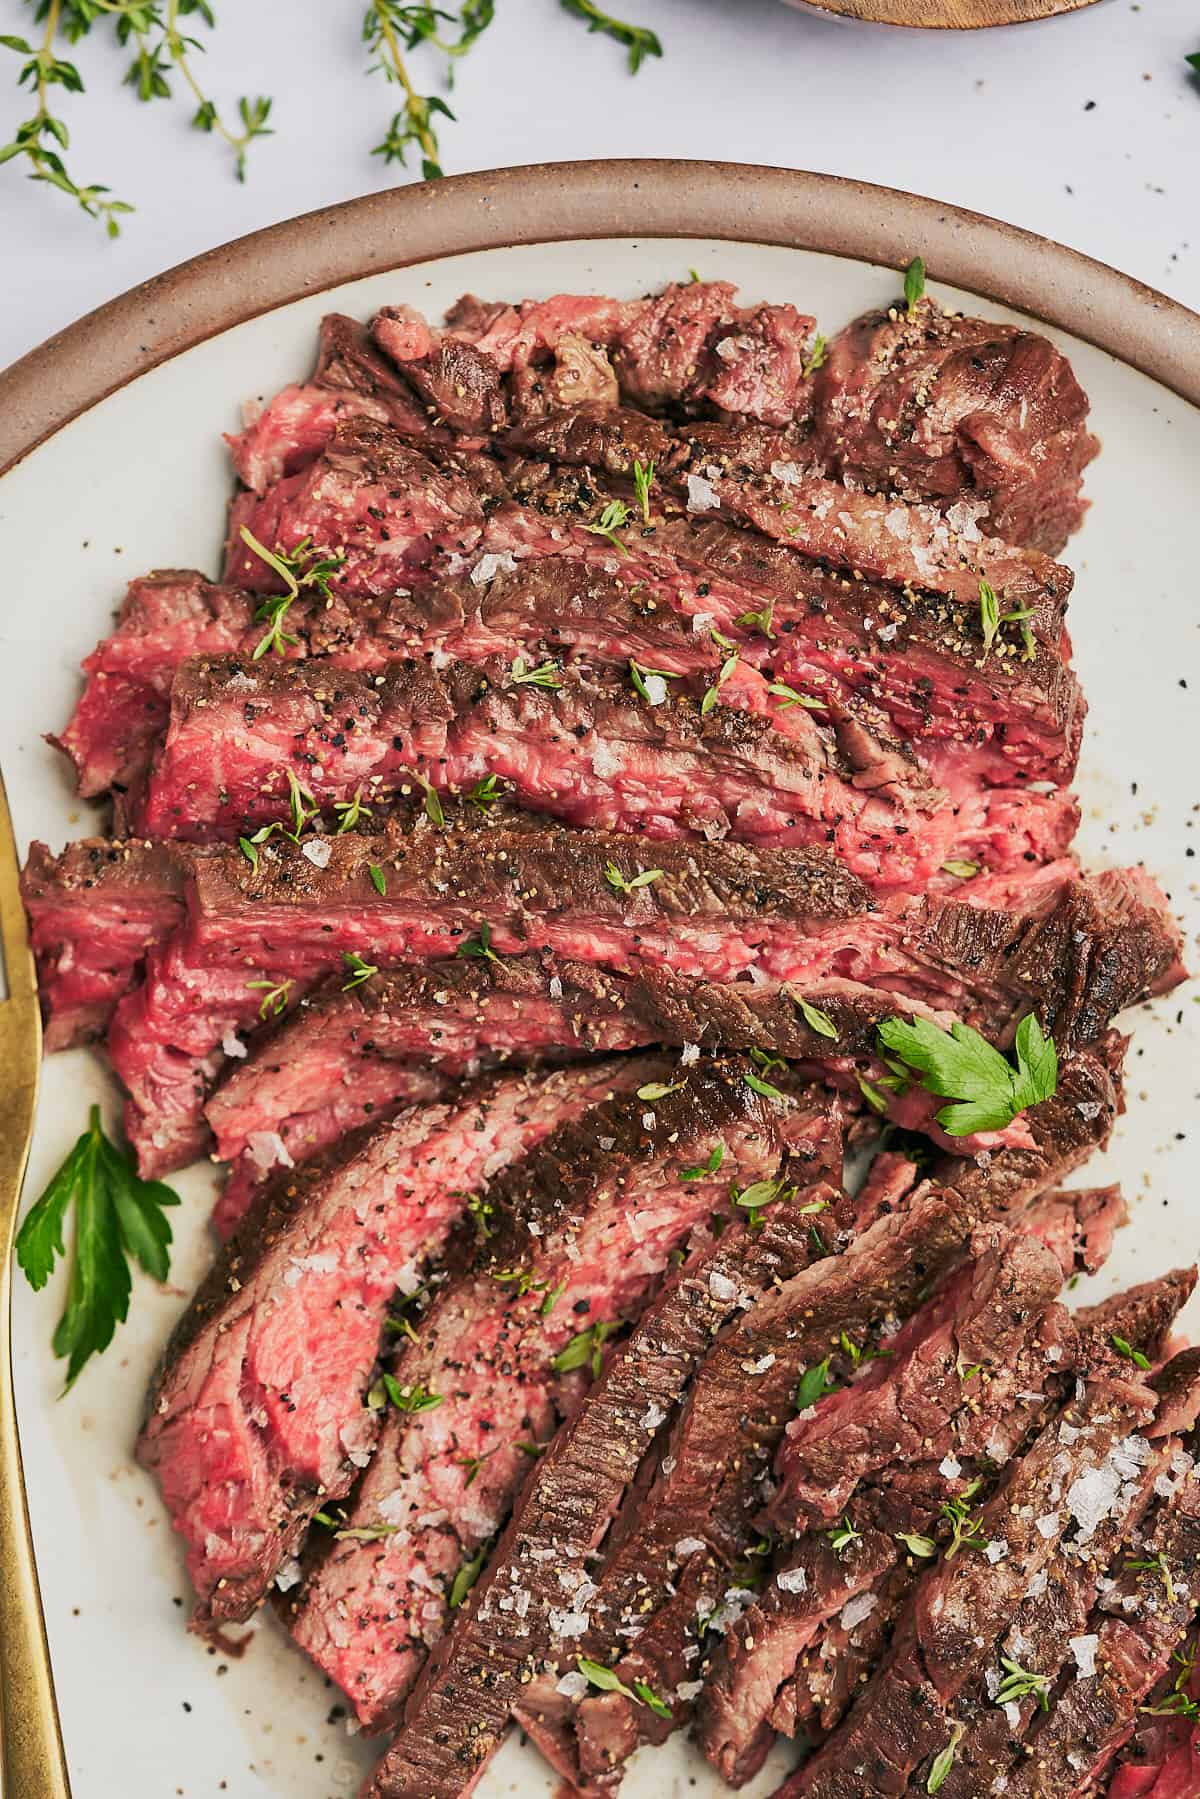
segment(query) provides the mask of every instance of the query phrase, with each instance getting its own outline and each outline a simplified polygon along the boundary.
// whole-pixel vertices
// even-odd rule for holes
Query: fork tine
[[[18,856],[2,773],[0,770],[0,930],[9,999],[32,1004],[36,1002],[36,979],[34,963],[28,939],[23,901],[20,893]]]

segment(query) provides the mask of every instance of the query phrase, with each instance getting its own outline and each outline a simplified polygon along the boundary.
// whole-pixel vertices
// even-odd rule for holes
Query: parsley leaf
[[[881,1043],[919,1076],[926,1092],[960,1102],[940,1109],[936,1118],[948,1135],[957,1136],[1003,1129],[1027,1108],[1053,1096],[1057,1089],[1057,1052],[1052,1038],[1045,1038],[1033,1013],[1024,1018],[1016,1033],[1016,1068],[975,1030],[956,1019],[948,1032],[931,1022],[914,1017],[910,1024],[898,1018],[883,1021],[877,1030]]]
[[[99,1106],[92,1106],[86,1129],[26,1216],[16,1240],[16,1259],[35,1291],[44,1287],[59,1257],[65,1256],[65,1220],[74,1201],[75,1236],[66,1304],[52,1340],[55,1355],[69,1360],[64,1392],[70,1389],[88,1359],[109,1346],[117,1324],[126,1321],[132,1286],[129,1262],[133,1258],[155,1281],[167,1280],[172,1233],[164,1209],[180,1204],[177,1194],[161,1182],[141,1180],[130,1156],[122,1155],[102,1130]]]

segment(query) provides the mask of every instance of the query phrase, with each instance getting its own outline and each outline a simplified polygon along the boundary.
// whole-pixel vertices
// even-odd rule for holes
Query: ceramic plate
[[[79,660],[105,631],[128,578],[156,565],[196,565],[215,575],[231,478],[220,434],[238,427],[240,406],[307,374],[320,315],[332,307],[365,316],[385,302],[409,302],[435,317],[464,290],[505,298],[590,289],[631,296],[696,270],[738,282],[745,300],[791,300],[828,330],[896,293],[894,269],[922,250],[938,297],[995,318],[1045,318],[1090,395],[1104,454],[1088,473],[1092,513],[1067,554],[1079,574],[1070,616],[1077,663],[1092,708],[1080,773],[1083,856],[1096,866],[1145,860],[1173,897],[1193,947],[1200,918],[1197,889],[1195,478],[1200,462],[1200,320],[1110,271],[1022,233],[928,202],[814,176],[686,164],[590,165],[483,176],[377,197],[263,233],[126,297],[0,377],[0,468],[18,458],[0,482],[0,753],[22,846],[34,834],[55,846],[94,827],[42,733],[64,723],[77,692]],[[208,1170],[185,1172],[170,1289],[138,1280],[130,1321],[63,1402],[49,1342],[62,1290],[15,1293],[14,1336],[19,1411],[48,1626],[76,1799],[338,1798],[353,1793],[373,1755],[335,1709],[338,1699],[267,1619],[256,1622],[236,1656],[187,1635],[188,1585],[154,1487],[130,1459],[147,1380],[171,1326],[210,1258]],[[1105,1290],[1193,1258],[1200,1246],[1200,1159],[1191,1126],[1200,1015],[1188,990],[1130,1017],[1129,1106],[1106,1157],[1077,1179],[1123,1181],[1135,1209],[1099,1284]],[[47,1062],[28,1190],[38,1192],[100,1098],[112,1117],[116,1093],[93,1055],[76,1051]],[[638,1758],[625,1789],[632,1795],[718,1791],[708,1768],[679,1745]],[[534,1753],[512,1740],[478,1789],[481,1798],[552,1791]],[[771,1792],[782,1762],[746,1792]]]

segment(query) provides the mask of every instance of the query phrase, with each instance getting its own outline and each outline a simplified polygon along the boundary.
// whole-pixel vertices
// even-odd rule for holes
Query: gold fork
[[[0,999],[0,1789],[7,1799],[71,1799],[28,1517],[13,1389],[10,1327],[12,1247],[33,1126],[41,1059],[41,1027],[33,961],[19,889],[17,853],[3,781],[0,775],[0,956],[7,979],[7,998]]]

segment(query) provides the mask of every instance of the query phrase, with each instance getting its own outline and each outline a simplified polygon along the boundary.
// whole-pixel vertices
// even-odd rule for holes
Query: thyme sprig
[[[133,49],[124,80],[139,101],[170,100],[174,95],[173,81],[177,76],[196,108],[191,121],[194,129],[217,136],[233,151],[235,176],[244,181],[247,148],[257,138],[270,135],[271,98],[242,96],[237,103],[238,124],[230,125],[199,81],[191,57],[206,47],[182,27],[185,18],[215,29],[215,14],[206,0],[37,0],[34,17],[44,28],[36,44],[19,35],[0,35],[0,44],[23,58],[17,86],[28,89],[35,100],[32,115],[18,126],[12,141],[0,148],[0,163],[24,159],[31,179],[51,186],[75,201],[88,216],[102,222],[110,238],[120,235],[120,218],[135,209],[101,184],[77,182],[66,166],[65,155],[71,146],[68,126],[53,108],[52,91],[59,87],[66,94],[82,94],[86,87],[77,62],[58,54],[60,39],[74,47],[102,20],[112,24],[119,45]]]

